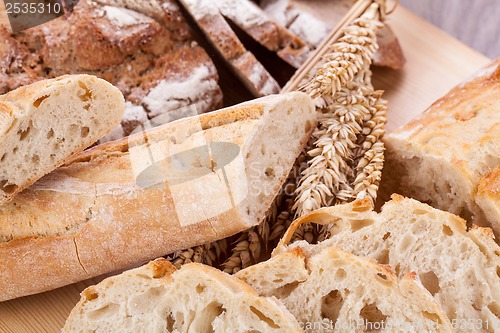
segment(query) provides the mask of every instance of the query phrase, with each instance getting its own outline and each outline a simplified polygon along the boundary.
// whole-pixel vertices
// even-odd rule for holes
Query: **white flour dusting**
[[[104,6],[103,8],[106,14],[107,19],[116,26],[121,28],[132,25],[136,25],[146,23],[151,23],[155,21],[147,16],[137,12],[128,9],[110,6]]]
[[[244,29],[262,25],[269,21],[270,19],[262,9],[261,9],[255,4],[248,0],[241,0],[237,1],[233,0],[219,0],[216,2],[222,14]]]

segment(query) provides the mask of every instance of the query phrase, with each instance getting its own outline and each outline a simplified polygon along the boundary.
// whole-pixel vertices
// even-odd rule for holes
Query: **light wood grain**
[[[404,123],[422,111],[434,101],[463,79],[488,62],[487,58],[465,46],[402,8],[398,8],[396,12],[389,18],[389,22],[397,33],[406,55],[408,61],[406,67],[400,71],[393,71],[385,69],[374,69],[374,84],[377,88],[386,90],[385,96],[389,101],[389,131]],[[64,323],[65,319],[79,298],[79,292],[89,285],[99,280],[90,280],[49,292],[6,302],[0,303],[0,332],[18,333],[33,332],[58,332]]]

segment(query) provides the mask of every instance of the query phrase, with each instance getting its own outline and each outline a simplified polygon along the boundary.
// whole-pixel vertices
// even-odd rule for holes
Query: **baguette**
[[[475,200],[480,179],[500,163],[500,77],[500,58],[466,81],[454,88],[445,96],[437,101],[426,111],[413,121],[384,137],[386,148],[386,175],[382,174],[381,193],[386,200],[391,193],[398,193],[428,203],[432,206],[460,216],[479,226],[494,226],[499,234],[498,224],[493,220],[489,220],[484,216],[490,213],[482,209]]]
[[[0,96],[0,205],[10,201],[18,193],[48,173],[66,162],[73,155],[92,145],[119,124],[125,108],[124,98],[118,89],[105,81],[89,75],[75,75],[42,81],[20,88]]]
[[[407,273],[399,280],[390,267],[377,264],[375,260],[355,256],[336,248],[325,248],[313,255],[306,257],[300,247],[295,247],[292,251],[281,253],[268,261],[247,268],[238,272],[236,276],[249,284],[262,296],[276,296],[304,327],[314,332],[354,332],[378,331],[387,332],[397,331],[412,332],[453,332],[451,324],[441,308],[431,295],[420,283],[415,273]]]
[[[0,270],[0,301],[49,290],[119,269],[123,269],[172,252],[224,238],[258,224],[262,221],[302,149],[316,125],[316,114],[312,100],[302,92],[271,96],[201,116],[183,119],[132,136],[127,140],[122,140],[98,146],[74,157],[68,164],[45,177],[16,197],[12,202],[0,207],[0,259],[5,269]]]
[[[495,243],[490,229],[474,227],[467,232],[464,220],[447,212],[440,211],[420,202],[393,194],[393,200],[384,205],[380,214],[373,212],[370,202],[366,200],[319,210],[308,215],[294,222],[276,249],[273,255],[300,246],[308,256],[320,252],[323,248],[338,247],[355,255],[371,257],[380,263],[391,265],[400,277],[411,272],[416,272],[425,288],[434,296],[454,325],[456,332],[500,332],[500,247]],[[330,225],[331,237],[312,248],[302,241],[285,246],[298,226],[307,222],[314,222]]]
[[[274,299],[259,296],[253,289],[238,279],[211,267],[193,263],[184,266],[178,271],[166,259],[157,259],[142,267],[127,271],[117,276],[107,278],[97,285],[89,287],[82,292],[80,301],[71,312],[62,331],[63,333],[78,332],[200,332],[263,332],[302,332],[295,318],[278,302]]]

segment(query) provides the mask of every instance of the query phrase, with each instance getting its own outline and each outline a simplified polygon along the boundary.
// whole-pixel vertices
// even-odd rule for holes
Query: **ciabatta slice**
[[[399,280],[390,267],[377,264],[375,260],[352,255],[337,248],[327,248],[307,257],[303,254],[300,247],[296,247],[292,251],[279,254],[268,261],[250,267],[238,272],[236,276],[247,282],[263,296],[274,296],[280,299],[306,330],[312,332],[359,332],[373,331],[390,332],[453,332],[451,324],[439,305],[428,291],[422,286],[414,273],[408,273]]]
[[[124,98],[120,91],[105,81],[89,75],[75,75],[42,81],[16,89],[0,97],[0,204],[10,201],[13,197],[34,182],[64,163],[72,156],[93,144],[119,124],[125,108]]]
[[[63,329],[63,333],[86,332],[92,333],[131,332],[187,332],[242,333],[302,332],[296,320],[278,300],[260,296],[245,283],[236,278],[211,267],[194,263],[186,265],[177,271],[174,266],[164,259],[158,259],[146,265],[106,279],[97,285],[89,287],[82,292],[82,297],[69,316]]]
[[[465,221],[455,215],[435,209],[417,201],[393,194],[393,200],[384,205],[380,214],[375,213],[368,201],[357,201],[353,203],[319,210],[293,223],[274,253],[278,253],[286,249],[285,244],[297,226],[306,222],[314,222],[331,225],[332,237],[311,248],[302,241],[291,244],[291,248],[299,246],[310,255],[329,247],[338,247],[359,256],[366,256],[376,259],[381,263],[391,265],[400,277],[411,272],[416,272],[425,288],[432,294],[442,307],[458,332],[500,332],[500,247],[495,243],[491,229],[474,227],[467,232]]]

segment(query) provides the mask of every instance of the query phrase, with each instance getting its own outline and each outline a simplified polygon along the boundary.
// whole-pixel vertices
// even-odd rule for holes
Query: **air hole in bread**
[[[275,173],[273,168],[269,167],[265,170],[265,174],[268,178],[272,178],[275,177]]]
[[[276,289],[273,293],[273,296],[275,296],[280,299],[286,298],[287,297],[299,286],[299,282],[297,281],[293,281],[295,282],[289,283],[281,287]]]
[[[274,279],[273,282],[274,283],[278,284],[283,282],[283,279]]]
[[[381,252],[381,254],[375,259],[377,260],[379,264],[388,265],[389,263],[389,251],[390,250],[386,249]]]
[[[398,246],[398,252],[401,253],[406,253],[410,247],[411,247],[415,240],[413,236],[409,234],[406,234],[399,243]]]
[[[497,266],[496,270],[497,274],[497,275],[500,279],[500,266]]]
[[[369,219],[361,219],[359,220],[351,220],[350,222],[352,231],[354,232],[359,230],[365,227],[372,225],[374,222],[373,220]]]
[[[88,301],[92,301],[98,298],[99,296],[97,292],[92,288],[87,288],[89,289],[85,289],[82,294],[87,300]]]
[[[270,327],[275,329],[279,329],[280,328],[272,319],[268,317],[254,306],[250,306],[250,308],[251,312],[255,314],[260,320],[264,322]]]
[[[1,182],[0,180],[0,188],[4,193],[9,194],[9,195],[14,193],[18,188],[18,186],[14,184],[8,184],[10,183],[6,180],[2,180]]]
[[[340,281],[344,280],[347,275],[345,270],[340,268],[340,269],[337,270],[334,276],[334,281]]]
[[[89,102],[92,98],[92,93],[88,88],[83,82],[79,81],[78,83],[79,85],[83,90],[84,91],[77,96],[84,102]]]
[[[312,126],[312,122],[308,120],[306,123],[305,127],[305,131],[306,133],[310,131],[311,130],[313,125]]]
[[[341,292],[338,290],[333,290],[323,297],[321,301],[321,317],[324,319],[329,319],[334,324],[338,321],[339,314],[344,302]]]
[[[380,281],[384,283],[390,283],[390,281],[387,275],[382,273],[377,273],[376,276],[376,278]]]
[[[200,284],[199,283],[196,287],[196,291],[199,295],[200,294],[206,289],[206,287]]]
[[[167,332],[171,333],[172,332],[174,331],[175,320],[172,315],[172,313],[169,313],[167,317]]]
[[[32,158],[32,162],[35,163],[35,164],[40,162],[40,156],[35,154]]]
[[[7,155],[7,153],[5,153],[5,155],[4,153],[0,159],[0,160],[2,163],[5,159]]]
[[[441,320],[440,316],[435,313],[431,313],[426,311],[424,311],[422,312],[423,316],[432,321],[436,323],[437,322],[438,324],[442,324],[442,320]]]
[[[433,271],[430,271],[425,273],[419,274],[419,277],[423,286],[430,292],[432,296],[433,296],[441,290],[439,283],[439,280],[437,276]]]
[[[36,108],[39,108],[42,102],[51,96],[49,95],[45,96],[43,96],[37,99],[33,102],[33,106]]]
[[[487,306],[490,311],[498,318],[500,318],[500,305],[498,303],[494,302],[492,303],[491,303]]]
[[[47,139],[50,139],[54,137],[55,133],[53,129],[51,128],[47,134]]]
[[[266,155],[266,149],[265,145],[262,145],[261,148],[261,153],[262,155]]]
[[[18,151],[20,149],[17,147],[16,146],[13,150],[13,152],[15,155]]]
[[[212,302],[206,306],[203,310],[195,313],[192,323],[189,327],[189,331],[195,332],[206,333],[215,333],[212,322],[219,316],[227,310],[218,302]]]
[[[20,137],[20,141],[24,141],[28,136],[31,130],[32,125],[32,121],[30,121],[28,127],[24,130],[17,131]]]
[[[420,209],[416,209],[412,212],[416,215],[424,215],[428,213],[428,211],[426,210]]]
[[[366,327],[364,328],[368,331],[372,331],[379,330],[383,327],[382,323],[386,321],[387,315],[383,314],[381,310],[373,303],[365,306],[360,310],[360,315],[364,320]]]
[[[389,232],[385,233],[382,239],[385,240],[386,240],[392,235],[390,234],[392,233]]]
[[[410,223],[414,223],[418,220],[417,219],[413,217],[410,219]]]
[[[397,276],[400,276],[401,271],[400,268],[400,264],[398,263],[394,268],[395,271]]]
[[[70,136],[75,136],[79,128],[79,126],[75,124],[71,124],[69,128],[69,132]]]
[[[151,280],[151,277],[147,275],[143,274],[137,274],[137,277],[142,278],[147,280]]]
[[[84,138],[85,138],[89,135],[90,129],[89,127],[82,127],[81,130],[81,137]]]
[[[500,250],[496,250],[494,251],[495,255],[500,256]]]
[[[99,318],[106,317],[110,317],[116,314],[118,311],[120,307],[118,304],[111,303],[103,306],[102,307],[87,313],[87,317],[92,320],[98,320]]]
[[[443,225],[443,233],[448,236],[453,236],[453,232],[449,226],[445,225]]]

